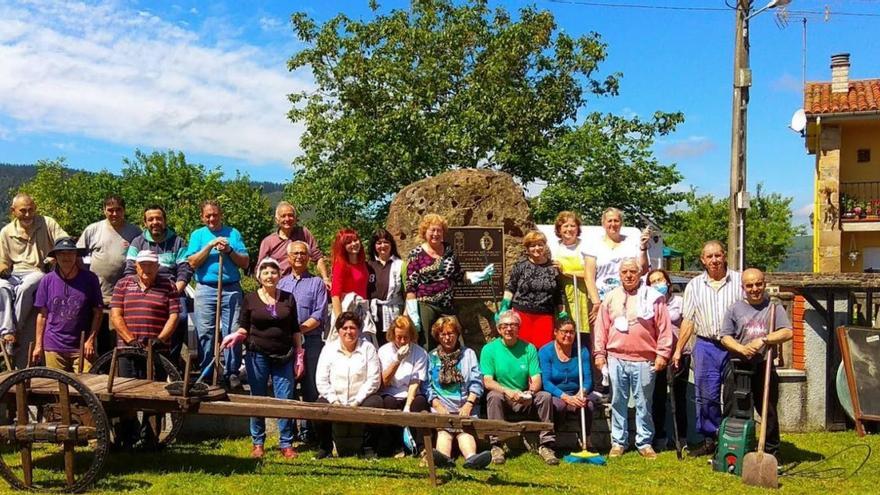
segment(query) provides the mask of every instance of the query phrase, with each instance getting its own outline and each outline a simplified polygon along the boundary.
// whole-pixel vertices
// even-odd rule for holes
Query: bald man
[[[766,294],[764,273],[760,269],[751,268],[744,271],[742,275],[742,284],[746,294],[746,300],[734,303],[728,310],[725,316],[721,332],[721,343],[738,359],[734,359],[735,366],[753,371],[750,386],[755,407],[759,412],[762,407],[767,356],[771,347],[790,340],[793,334],[786,310],[779,304],[772,304]],[[775,367],[771,362],[770,385],[767,417],[762,419],[767,426],[765,451],[778,458],[780,439],[777,413],[778,391],[778,377]],[[775,306],[774,322],[769,321],[771,306]]]
[[[34,296],[39,283],[44,274],[44,261],[54,245],[55,241],[68,235],[53,218],[38,215],[34,199],[25,193],[19,193],[13,199],[11,208],[13,220],[0,230],[0,334],[6,343],[19,343],[15,353],[15,367],[22,368],[28,364],[27,347],[35,338],[35,326],[28,321],[33,313]]]

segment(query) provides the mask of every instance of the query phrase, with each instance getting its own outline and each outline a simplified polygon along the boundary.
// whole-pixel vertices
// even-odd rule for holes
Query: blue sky
[[[215,2],[115,1],[64,2],[3,0],[0,9],[0,119],[0,162],[31,163],[44,158],[66,157],[70,167],[119,171],[123,158],[132,156],[134,150],[179,149],[191,160],[232,173],[238,168],[258,180],[286,181],[302,129],[286,119],[288,93],[313,86],[308,72],[288,73],[285,61],[300,47],[289,26],[289,14],[302,9],[321,22],[341,11],[352,17],[371,16],[366,0],[323,2],[219,1]],[[728,187],[732,70],[733,12],[717,11],[621,8],[593,5],[602,3],[723,9],[723,0],[567,0],[509,1],[489,1],[512,10],[531,4],[554,12],[560,29],[572,35],[596,30],[609,45],[609,55],[599,72],[623,72],[620,97],[590,100],[586,109],[649,117],[656,110],[683,111],[687,120],[674,134],[659,141],[654,149],[664,163],[675,163],[685,176],[682,188],[696,187],[699,192],[727,195]],[[793,196],[797,220],[804,223],[810,208],[814,160],[805,153],[802,138],[787,128],[792,113],[802,105],[802,14],[791,13],[786,28],[780,28],[772,10],[752,20],[751,38],[753,78],[748,130],[749,188],[762,181],[767,191]],[[851,53],[851,78],[880,77],[880,40],[880,2],[873,0],[794,0],[788,10],[830,11],[830,17],[807,14],[807,80],[830,80],[830,55],[840,52]],[[409,2],[383,1],[382,11],[406,7]]]

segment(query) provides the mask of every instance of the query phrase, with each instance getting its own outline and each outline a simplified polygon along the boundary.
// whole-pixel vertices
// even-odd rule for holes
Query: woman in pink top
[[[617,457],[623,454],[626,446],[628,433],[627,416],[628,403],[631,395],[635,401],[636,439],[635,444],[640,454],[647,459],[656,459],[656,454],[652,447],[654,428],[651,413],[655,374],[664,370],[672,353],[673,333],[665,299],[658,291],[641,283],[639,262],[634,258],[627,258],[621,261],[620,270],[621,286],[612,290],[601,304],[595,330],[595,361],[597,368],[602,369],[607,363],[613,392],[611,405],[612,413],[612,447],[608,457]]]
[[[353,229],[344,228],[340,230],[337,234],[332,247],[332,278],[330,291],[333,313],[339,316],[342,312],[342,299],[349,293],[353,293],[362,298],[367,299],[367,286],[369,277],[363,248],[358,235]]]

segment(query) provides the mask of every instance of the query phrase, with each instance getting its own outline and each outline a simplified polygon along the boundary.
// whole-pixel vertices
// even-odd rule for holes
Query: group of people
[[[683,297],[673,293],[668,273],[651,269],[647,254],[649,234],[623,235],[623,212],[611,207],[602,214],[603,235],[591,243],[582,240],[580,219],[572,212],[560,212],[554,225],[558,242],[551,248],[543,233],[532,231],[523,236],[524,257],[513,266],[494,320],[499,336],[478,350],[464,346],[462,326],[454,311],[453,288],[458,284],[487,282],[494,274],[494,266],[466,273],[446,239],[447,223],[441,215],[426,214],[417,228],[421,242],[402,259],[393,236],[385,228],[374,231],[365,249],[356,231],[340,229],[331,249],[330,270],[314,236],[297,222],[296,208],[282,201],[275,210],[277,230],[262,240],[253,273],[260,288],[244,295],[240,276],[252,263],[239,231],[223,223],[222,207],[215,201],[203,201],[200,212],[204,226],[191,233],[187,242],[167,226],[165,210],[157,204],[144,208],[142,229],[126,223],[124,198],[110,195],[103,203],[105,219],[89,226],[76,242],[51,218],[38,215],[32,197],[18,193],[12,203],[13,220],[0,231],[0,332],[7,343],[16,343],[14,354],[17,367],[39,362],[70,371],[87,369],[96,355],[117,346],[150,346],[176,360],[187,335],[187,286],[194,285],[193,321],[197,335],[199,368],[214,367],[216,325],[220,325],[223,383],[232,389],[241,386],[243,366],[251,393],[281,398],[335,404],[478,417],[505,420],[531,417],[558,424],[572,414],[585,414],[588,427],[597,402],[610,393],[612,458],[623,454],[628,445],[627,407],[635,402],[635,448],[643,457],[654,459],[654,443],[665,438],[667,379],[679,382],[674,398],[679,433],[687,432],[686,373],[692,355],[695,376],[697,429],[707,440],[691,454],[711,454],[721,417],[720,382],[730,357],[762,374],[767,349],[792,337],[784,310],[765,326],[768,305],[762,272],[750,269],[741,274],[726,268],[724,249],[717,241],[706,242],[700,259],[707,271],[687,284]],[[440,466],[452,464],[454,443],[471,469],[505,462],[505,450],[498,438],[490,438],[490,449],[480,452],[475,438],[463,430],[439,430],[434,454]],[[295,439],[317,442],[317,459],[333,454],[331,424],[280,420],[280,455],[295,458]],[[390,454],[406,446],[401,432],[368,425],[364,430],[362,453],[367,457]],[[537,453],[547,464],[557,464],[554,429],[540,432]],[[775,410],[777,380],[773,372],[767,450],[779,449]],[[265,421],[251,419],[252,457],[265,456]],[[35,335],[27,335],[29,314],[36,309]],[[120,368],[131,377],[142,373],[133,362]],[[756,398],[764,381],[755,378]],[[419,451],[421,435],[416,434],[414,453]]]

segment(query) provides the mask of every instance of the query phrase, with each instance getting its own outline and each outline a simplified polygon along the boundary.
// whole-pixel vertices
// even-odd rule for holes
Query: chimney
[[[849,73],[850,63],[849,59],[850,55],[849,53],[833,54],[831,60],[832,86],[832,93],[848,93],[849,87]]]

